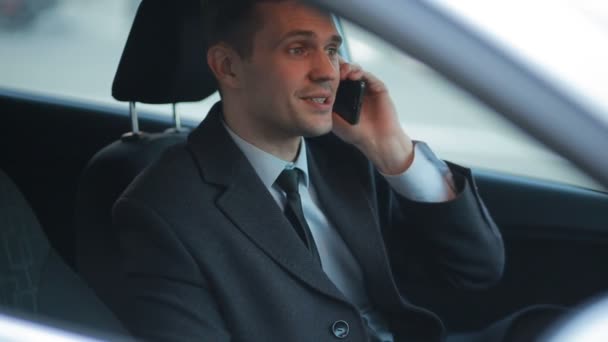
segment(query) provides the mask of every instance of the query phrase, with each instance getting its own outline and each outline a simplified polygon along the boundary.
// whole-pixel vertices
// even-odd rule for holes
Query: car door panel
[[[479,191],[503,235],[506,253],[506,266],[502,280],[490,289],[465,291],[446,287],[440,288],[432,285],[414,286],[412,295],[419,304],[429,306],[441,316],[450,330],[461,331],[479,329],[516,311],[537,304],[552,304],[567,307],[571,307],[605,291],[608,287],[608,272],[602,272],[604,260],[608,260],[608,226],[606,218],[608,211],[608,194],[591,190],[494,172],[475,170],[474,174]]]

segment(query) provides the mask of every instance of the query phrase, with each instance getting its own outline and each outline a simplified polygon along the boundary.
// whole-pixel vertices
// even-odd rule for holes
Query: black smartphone
[[[352,125],[358,124],[366,85],[364,81],[359,80],[355,81],[351,80],[345,80],[340,82],[336,97],[334,104],[333,111],[342,117],[346,121]]]

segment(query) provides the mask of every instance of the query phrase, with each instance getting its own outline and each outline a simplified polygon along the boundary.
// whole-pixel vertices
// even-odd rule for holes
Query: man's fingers
[[[387,90],[385,85],[382,81],[372,74],[368,72],[364,72],[362,77],[359,79],[363,79],[366,83],[366,88],[369,92],[374,93],[379,93],[384,92]]]
[[[344,62],[340,64],[340,80],[364,80],[367,85],[367,91],[371,93],[378,93],[386,91],[384,83],[372,74],[363,70],[363,69],[360,65],[352,63]]]
[[[346,79],[353,80],[360,80],[365,77],[363,76],[365,75],[363,71],[359,71],[357,72],[353,72],[347,75]]]
[[[340,80],[349,79],[353,80],[360,79],[362,75],[362,69],[360,65],[347,63],[346,62],[341,64],[340,65]]]

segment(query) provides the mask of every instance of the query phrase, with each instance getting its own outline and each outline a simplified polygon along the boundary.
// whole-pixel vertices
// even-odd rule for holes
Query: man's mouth
[[[319,92],[315,93],[310,93],[300,98],[317,109],[325,111],[327,110],[331,110],[333,106],[333,102],[334,100],[332,95],[328,92]]]
[[[333,105],[334,99],[334,95],[331,90],[327,89],[309,89],[311,90],[304,91],[299,94],[299,98],[307,104],[309,108],[316,112],[320,112],[324,113],[331,112]]]
[[[304,98],[308,101],[310,101],[319,104],[326,104],[329,98],[327,97],[312,97],[308,98]]]

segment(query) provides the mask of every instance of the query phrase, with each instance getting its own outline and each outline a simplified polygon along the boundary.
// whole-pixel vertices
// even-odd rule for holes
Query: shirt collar
[[[295,161],[291,162],[283,160],[255,146],[243,139],[234,132],[223,122],[224,127],[251,164],[264,185],[270,190],[278,177],[284,169],[297,168],[302,172],[303,176],[301,179],[303,186],[308,187],[309,181],[307,160],[306,145],[305,141],[302,137],[299,151]]]

